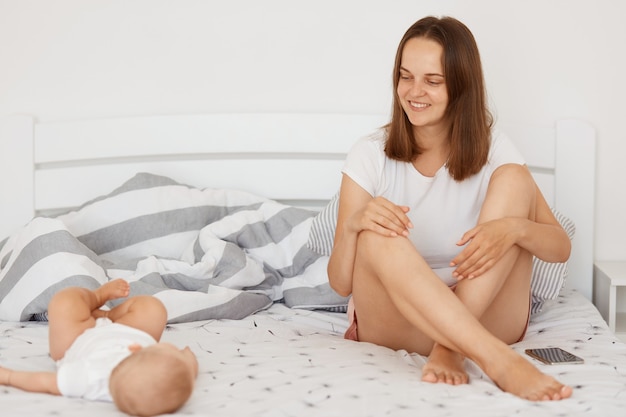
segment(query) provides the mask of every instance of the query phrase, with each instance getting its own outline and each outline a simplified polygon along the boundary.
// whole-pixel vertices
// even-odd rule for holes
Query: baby
[[[99,309],[108,301],[129,296],[130,285],[122,279],[115,279],[92,291],[85,288],[73,287],[59,291],[51,300],[48,307],[50,356],[57,362],[57,372],[29,372],[12,370],[0,367],[0,384],[14,387],[33,392],[39,392],[104,401],[113,401],[120,410],[130,415],[149,416],[175,412],[186,402],[191,395],[198,372],[198,364],[195,355],[188,347],[180,349],[169,343],[159,342],[167,321],[166,309],[158,299],[150,296],[138,296],[129,298],[109,311]]]

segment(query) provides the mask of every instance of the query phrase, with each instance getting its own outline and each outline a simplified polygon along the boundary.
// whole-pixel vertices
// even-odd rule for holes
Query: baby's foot
[[[424,366],[422,370],[422,380],[426,382],[437,383],[441,382],[453,385],[466,384],[470,380],[464,366],[464,358],[463,356],[440,345],[435,344],[432,350],[427,363]]]
[[[130,292],[130,286],[128,282],[122,279],[115,279],[104,284],[100,287],[94,291],[98,300],[100,306],[104,305],[108,301],[119,298],[127,297]]]
[[[528,361],[523,358],[513,351],[510,352],[514,354],[509,361],[497,363],[495,367],[499,370],[489,377],[503,390],[528,400],[535,401],[558,400],[569,398],[572,394],[572,388],[559,382],[552,377],[541,372]]]

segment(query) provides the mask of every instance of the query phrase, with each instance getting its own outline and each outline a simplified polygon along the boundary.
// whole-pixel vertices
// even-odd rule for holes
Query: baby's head
[[[117,407],[125,413],[142,417],[175,412],[188,400],[192,393],[198,370],[197,358],[189,348],[180,350],[175,346],[168,343],[158,343],[137,350],[117,365],[111,374],[109,385],[111,395]]]

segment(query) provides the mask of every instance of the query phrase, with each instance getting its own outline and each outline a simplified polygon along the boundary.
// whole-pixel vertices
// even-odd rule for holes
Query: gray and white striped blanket
[[[348,301],[330,289],[326,273],[327,257],[311,249],[307,243],[315,212],[297,208],[241,191],[217,189],[200,189],[184,185],[165,177],[142,173],[137,175],[109,194],[91,201],[74,211],[52,218],[36,217],[17,232],[0,243],[0,320],[23,321],[44,316],[51,296],[60,289],[69,286],[97,287],[108,280],[120,277],[131,282],[131,295],[151,294],[165,302],[169,323],[221,318],[240,319],[280,301],[291,307],[306,308],[343,309]]]

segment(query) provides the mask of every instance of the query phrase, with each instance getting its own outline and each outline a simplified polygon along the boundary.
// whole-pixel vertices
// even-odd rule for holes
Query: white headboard
[[[38,123],[30,116],[18,115],[0,119],[0,193],[2,212],[0,219],[0,240],[36,214],[49,214],[75,207],[95,197],[107,193],[138,172],[150,172],[169,176],[177,181],[200,187],[241,189],[291,204],[320,208],[338,189],[341,177],[340,170],[346,153],[357,138],[370,133],[387,122],[387,115],[337,114],[265,114],[220,114],[157,116],[60,122]],[[547,127],[502,124],[498,127],[508,134],[523,153],[538,183],[551,204],[575,222],[577,229],[570,260],[568,286],[576,288],[591,300],[592,282],[595,153],[595,133],[592,127],[582,121],[564,120]]]

